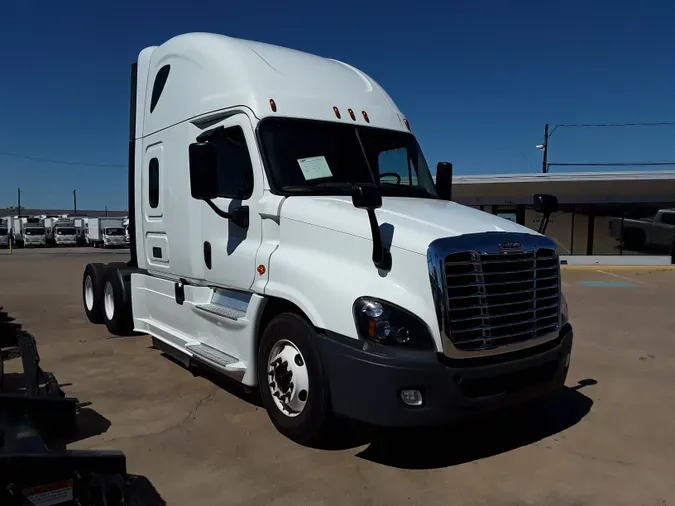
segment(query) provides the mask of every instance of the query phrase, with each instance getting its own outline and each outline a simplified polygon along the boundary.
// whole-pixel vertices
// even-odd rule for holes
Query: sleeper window
[[[159,162],[157,158],[152,158],[149,163],[148,192],[149,192],[148,196],[149,202],[150,207],[154,209],[158,207],[159,203]]]

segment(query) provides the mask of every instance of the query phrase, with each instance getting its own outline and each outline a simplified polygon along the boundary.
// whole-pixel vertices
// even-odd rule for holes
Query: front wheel
[[[279,432],[297,443],[308,445],[319,444],[328,431],[332,421],[329,398],[328,384],[318,351],[315,344],[318,337],[313,327],[301,317],[292,313],[284,313],[273,318],[263,332],[258,350],[257,366],[261,397],[271,420]]]

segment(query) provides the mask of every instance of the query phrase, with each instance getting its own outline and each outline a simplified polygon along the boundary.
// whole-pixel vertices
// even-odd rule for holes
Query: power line
[[[128,165],[114,164],[91,163],[67,161],[49,158],[35,157],[22,154],[3,151],[0,151],[0,155],[8,156],[30,160],[51,163],[74,166],[103,167],[112,168],[110,167],[122,168],[126,168]]]
[[[597,162],[577,163],[548,163],[547,166],[557,166],[561,167],[570,166],[604,166],[609,167],[618,166],[675,166],[675,161],[673,162],[609,162],[601,163],[603,162],[595,163]]]
[[[616,123],[594,124],[560,124],[554,125],[555,128],[560,127],[616,127],[639,126],[675,126],[675,121],[673,122],[653,122],[631,123]]]

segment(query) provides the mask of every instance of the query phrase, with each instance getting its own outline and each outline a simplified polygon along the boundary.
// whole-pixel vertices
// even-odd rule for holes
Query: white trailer
[[[122,335],[137,331],[150,334],[156,347],[190,367],[209,367],[259,391],[272,423],[286,436],[304,444],[322,439],[333,413],[384,426],[414,426],[444,423],[549,394],[563,387],[570,360],[573,336],[563,295],[555,243],[539,233],[509,221],[451,202],[451,164],[438,163],[436,184],[406,118],[386,92],[371,77],[345,63],[271,45],[212,34],[184,34],[142,50],[132,68],[129,167],[130,262],[86,265],[82,280],[83,305],[89,320]],[[552,200],[542,199],[547,214],[555,207]]]
[[[125,236],[122,218],[115,218],[91,217],[86,219],[85,226],[85,231],[86,243],[95,247],[110,248],[121,247],[125,247]]]

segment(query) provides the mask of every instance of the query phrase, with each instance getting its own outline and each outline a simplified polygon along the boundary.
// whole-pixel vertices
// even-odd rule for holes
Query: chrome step
[[[221,305],[210,303],[206,303],[204,304],[198,304],[193,306],[198,310],[220,316],[230,319],[235,320],[241,319],[246,315],[245,311],[227,307]]]
[[[198,357],[200,357],[223,367],[229,366],[238,362],[238,359],[207,345],[200,343],[196,344],[186,344],[186,349]]]

